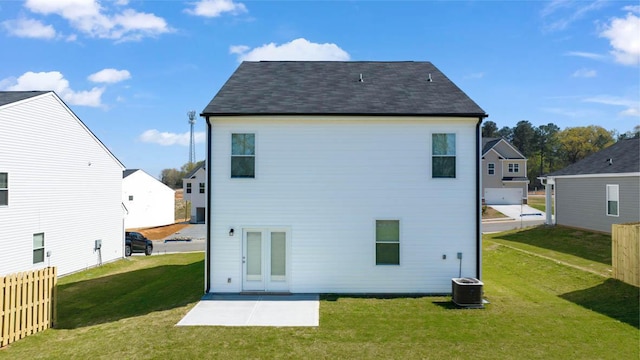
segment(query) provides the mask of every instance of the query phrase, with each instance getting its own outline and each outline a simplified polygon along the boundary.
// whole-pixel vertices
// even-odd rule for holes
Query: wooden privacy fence
[[[616,224],[612,225],[612,273],[614,278],[633,285],[640,287],[640,223],[634,224]]]
[[[39,270],[12,274],[0,278],[0,348],[27,336],[44,330],[54,325],[55,317],[56,280],[56,267],[50,267]]]

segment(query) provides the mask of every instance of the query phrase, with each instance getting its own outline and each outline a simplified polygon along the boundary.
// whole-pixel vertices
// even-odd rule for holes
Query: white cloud
[[[586,78],[590,78],[598,76],[596,70],[584,68],[582,68],[575,71],[572,75],[573,77]]]
[[[13,91],[30,91],[34,90],[47,91],[54,91],[66,102],[71,105],[87,106],[92,107],[98,107],[102,106],[101,101],[101,97],[105,89],[103,88],[95,87],[90,90],[80,91],[75,91],[70,88],[69,83],[60,72],[54,71],[49,72],[29,72],[25,73],[16,79],[5,79],[0,82],[4,90]]]
[[[115,83],[126,80],[131,78],[129,71],[125,70],[119,70],[108,68],[109,69],[104,69],[100,71],[93,74],[89,75],[88,79],[93,82],[102,83]]]
[[[541,15],[544,21],[545,21],[544,30],[549,31],[559,31],[564,30],[569,27],[572,23],[581,19],[591,12],[599,9],[606,5],[606,0],[584,1],[562,0],[553,0],[546,5],[541,11]]]
[[[565,53],[566,56],[574,56],[592,59],[593,60],[604,60],[606,57],[603,55],[595,53],[585,52],[574,51],[570,51]]]
[[[287,43],[280,45],[273,43],[266,44],[250,50],[248,46],[240,45],[230,46],[230,53],[238,55],[238,61],[282,60],[315,61],[346,61],[350,59],[350,55],[335,44],[331,43],[326,43],[322,44],[310,42],[303,38],[299,38]]]
[[[467,79],[480,79],[484,78],[485,74],[484,72],[479,72],[475,73],[472,73],[464,77]]]
[[[145,130],[139,137],[139,140],[143,142],[150,143],[154,143],[165,146],[179,145],[184,146],[190,146],[190,132],[186,132],[181,134],[175,133],[165,132],[161,132],[155,129]],[[195,143],[203,143],[205,140],[205,132],[194,132],[194,139]]]
[[[636,99],[628,98],[606,95],[600,95],[583,99],[583,102],[596,103],[606,105],[616,106],[621,107],[625,107],[625,109],[618,114],[624,116],[640,116],[640,102]]]
[[[248,12],[245,4],[233,2],[232,0],[201,0],[195,3],[192,3],[193,7],[192,9],[185,9],[185,12],[192,15],[207,17],[217,17],[225,13],[230,13],[231,15],[235,15]]]
[[[626,65],[635,65],[640,64],[640,17],[637,16],[630,12],[625,18],[612,18],[610,24],[605,26],[599,36],[609,39],[610,44],[613,49],[611,52],[617,62]],[[640,11],[640,6],[635,7],[627,7],[627,10]]]
[[[120,41],[137,40],[147,36],[155,36],[173,31],[164,19],[153,14],[138,12],[130,8],[121,9],[119,13],[112,14],[113,10],[108,7],[103,7],[98,0],[27,0],[24,7],[35,13],[46,15],[57,15],[67,20],[74,29],[91,37],[112,39]],[[126,1],[108,2],[107,5],[123,6],[128,4],[127,0]]]
[[[49,25],[45,25],[40,21],[32,19],[21,18],[16,20],[9,20],[2,22],[2,24],[7,32],[11,35],[18,37],[29,38],[51,39],[56,36],[56,32],[53,26]]]

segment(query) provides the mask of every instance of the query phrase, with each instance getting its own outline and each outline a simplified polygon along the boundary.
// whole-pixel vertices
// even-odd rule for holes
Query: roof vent
[[[432,76],[430,72],[428,75],[428,82],[432,82],[433,80],[432,81]]]
[[[613,164],[613,159],[612,158],[608,158],[607,160],[610,166],[611,165]]]
[[[360,72],[359,78],[359,82],[364,82],[363,78],[363,74],[361,73]]]

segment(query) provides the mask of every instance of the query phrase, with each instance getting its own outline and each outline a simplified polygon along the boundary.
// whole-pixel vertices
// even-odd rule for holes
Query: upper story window
[[[188,193],[188,194],[192,192],[192,184],[190,183],[186,183],[186,193]]]
[[[456,178],[456,134],[446,134],[432,134],[432,178]]]
[[[231,178],[255,178],[255,134],[232,134],[231,168]]]
[[[487,171],[488,175],[494,175],[495,173],[495,164],[493,163],[488,163],[487,166]]]
[[[129,201],[133,201],[134,200],[134,196],[133,195],[129,195],[128,198]]]
[[[607,214],[609,216],[619,216],[619,185],[615,184],[616,185],[607,184],[606,187]]]
[[[199,182],[199,193],[204,194],[205,192],[205,183],[201,182],[200,184]]]
[[[511,173],[518,173],[519,171],[519,164],[515,163],[509,163],[508,166],[508,172]]]
[[[0,172],[0,206],[7,205],[8,205],[8,173]]]
[[[400,233],[399,220],[376,220],[376,265],[400,265]]]

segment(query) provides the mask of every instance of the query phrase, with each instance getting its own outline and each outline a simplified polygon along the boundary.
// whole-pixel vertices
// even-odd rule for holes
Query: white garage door
[[[522,199],[523,195],[523,189],[519,188],[485,188],[485,203],[488,205],[517,205],[521,204]]]

